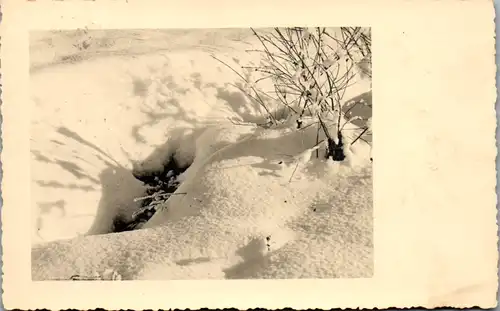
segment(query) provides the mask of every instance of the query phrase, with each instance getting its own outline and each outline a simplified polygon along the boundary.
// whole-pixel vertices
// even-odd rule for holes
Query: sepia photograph
[[[33,281],[76,280],[147,280],[371,278],[374,272],[372,164],[372,106],[371,29],[362,27],[289,27],[285,28],[158,29],[90,29],[31,31],[29,35],[31,121],[30,125],[31,181],[31,273]]]
[[[492,308],[498,304],[498,272],[497,177],[496,113],[494,7],[485,1],[353,2],[319,0],[305,4],[299,1],[204,2],[200,1],[4,1],[1,30],[1,96],[2,301],[5,309],[91,310],[222,309],[297,309]]]

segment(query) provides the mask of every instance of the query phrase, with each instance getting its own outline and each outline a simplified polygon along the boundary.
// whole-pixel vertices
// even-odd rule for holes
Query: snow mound
[[[113,217],[119,215],[125,223],[140,204],[134,204],[133,199],[141,196],[145,190],[143,184],[131,175],[131,170],[155,170],[162,166],[164,160],[176,149],[180,165],[190,164],[194,158],[193,148],[187,141],[193,142],[208,127],[230,118],[239,121],[259,120],[261,113],[238,89],[228,84],[235,81],[235,74],[211,57],[212,54],[234,65],[239,61],[251,65],[252,59],[243,51],[250,45],[239,40],[247,37],[250,31],[228,30],[171,31],[99,31],[53,32],[33,33],[30,46],[31,66],[30,84],[32,101],[31,146],[31,174],[32,243],[36,244],[87,234],[105,234],[113,230]],[[77,47],[87,41],[91,44],[85,50]]]
[[[327,161],[322,157],[324,150],[319,148],[320,157],[316,158],[314,150],[310,162],[297,162],[296,156],[315,145],[316,129],[312,127],[302,130],[287,128],[270,130],[257,127],[235,125],[228,122],[211,127],[179,143],[176,149],[186,156],[191,156],[193,163],[184,174],[183,182],[177,191],[141,230],[83,237],[34,246],[32,250],[32,280],[69,279],[75,275],[93,275],[107,271],[116,271],[124,280],[137,279],[202,279],[371,277],[373,272],[372,207],[372,170],[369,158],[370,146],[359,139],[352,147],[347,144],[348,161],[340,162]]]

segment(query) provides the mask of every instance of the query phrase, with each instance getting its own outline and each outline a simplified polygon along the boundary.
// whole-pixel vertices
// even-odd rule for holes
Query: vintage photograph
[[[299,279],[372,278],[374,273],[373,212],[372,152],[372,52],[371,29],[362,27],[297,27],[282,28],[170,29],[90,29],[31,31],[29,35],[31,121],[30,125],[31,227],[31,275],[33,281],[260,279]]]

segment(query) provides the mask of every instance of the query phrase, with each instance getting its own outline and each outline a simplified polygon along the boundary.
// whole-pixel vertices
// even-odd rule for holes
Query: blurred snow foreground
[[[98,58],[82,63],[49,67],[32,75],[36,113],[32,133],[34,188],[33,201],[36,224],[33,236],[32,263],[32,280],[52,280],[112,273],[122,279],[197,279],[370,277],[373,270],[372,166],[370,160],[371,146],[365,141],[359,140],[352,144],[356,131],[346,131],[344,150],[348,159],[339,163],[324,159],[325,145],[314,148],[318,127],[305,125],[298,131],[292,121],[273,128],[264,128],[255,124],[266,119],[261,111],[247,103],[242,95],[226,84],[236,79],[231,73],[223,74],[220,65],[208,66],[209,57],[205,51],[189,50],[153,56],[141,56],[140,62],[163,60],[164,67],[152,77],[144,74],[146,82],[137,82],[138,71],[132,78],[129,74],[140,61],[116,56],[105,61]],[[131,169],[157,170],[171,154],[179,163],[190,164],[178,189],[140,230],[113,233],[113,218],[130,218],[140,207],[131,199],[143,194],[144,186],[132,176]],[[111,192],[119,197],[92,208],[92,191],[81,191],[82,187],[97,187],[104,173],[116,176],[114,185],[101,185],[102,195]],[[43,209],[45,196],[66,198],[62,201],[65,217],[51,219]],[[360,81],[350,97],[370,92],[370,87]],[[59,181],[57,191],[44,193],[50,179]],[[83,221],[76,216],[83,210],[92,216]],[[63,80],[70,81],[64,94],[59,89]],[[66,228],[62,234],[50,234],[54,227]],[[89,163],[97,170],[82,170],[83,162]],[[70,101],[79,108],[74,106],[61,104]],[[110,103],[122,103],[118,109]],[[229,50],[220,48],[221,55]],[[82,93],[82,81],[87,84]],[[55,144],[46,143],[52,137]],[[244,54],[233,57],[242,59]]]

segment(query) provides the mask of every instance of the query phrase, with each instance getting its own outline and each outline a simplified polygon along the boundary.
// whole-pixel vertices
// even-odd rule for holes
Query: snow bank
[[[48,38],[33,38],[31,87],[33,102],[31,184],[33,223],[32,275],[34,280],[68,278],[74,275],[106,274],[113,271],[121,275],[122,279],[369,277],[373,270],[372,219],[372,190],[370,148],[362,139],[349,146],[357,132],[346,129],[346,161],[339,163],[316,159],[316,151],[312,151],[310,161],[300,161],[305,151],[315,145],[317,128],[312,126],[297,132],[293,121],[271,131],[254,125],[266,121],[262,108],[248,100],[233,84],[238,80],[234,73],[212,58],[211,54],[235,66],[256,64],[258,55],[243,52],[245,43],[233,42],[246,34],[233,30],[212,32],[205,30],[196,33],[148,32],[139,34],[131,30],[129,35],[104,33],[81,34],[54,33]],[[176,192],[187,194],[174,196],[145,224],[144,229],[113,234],[113,218],[120,217],[126,222],[140,206],[132,200],[144,194],[144,187],[130,171],[157,171],[172,153],[180,165],[192,164],[182,177],[183,182]],[[369,82],[360,80],[348,90],[345,97],[371,98]],[[83,50],[73,45],[81,46],[87,41],[92,44]],[[134,45],[122,38],[132,38]],[[44,49],[52,44],[58,48]],[[250,122],[240,126],[236,122]]]
[[[339,277],[370,277],[373,269],[372,220],[372,184],[371,165],[368,159],[369,147],[358,141],[358,148],[352,148],[352,156],[359,161],[335,163],[316,158],[298,167],[290,180],[296,165],[293,157],[313,145],[316,129],[294,131],[289,129],[269,130],[228,124],[210,129],[196,141],[195,161],[186,173],[185,180],[177,190],[188,194],[173,196],[155,216],[145,225],[145,229],[122,233],[83,237],[36,246],[32,252],[33,280],[69,278],[74,274],[89,275],[111,269],[118,272],[123,279],[236,278],[316,278]]]
[[[236,65],[236,61],[252,62],[244,49],[249,46],[244,42],[233,41],[247,36],[243,31],[233,30],[167,31],[112,31],[32,33],[30,51],[32,61],[30,82],[32,102],[31,147],[32,156],[31,169],[32,178],[31,189],[33,223],[32,240],[34,244],[86,234],[99,234],[111,232],[113,228],[113,217],[119,215],[125,222],[139,206],[132,201],[144,193],[144,186],[131,175],[131,170],[154,170],[159,168],[170,153],[178,148],[181,139],[185,142],[177,158],[187,163],[192,162],[192,154],[186,141],[196,138],[206,127],[231,118],[237,120],[255,120],[260,114],[237,89],[228,85],[236,76],[211,57],[211,53]],[[87,41],[91,43],[87,49],[77,48]]]

